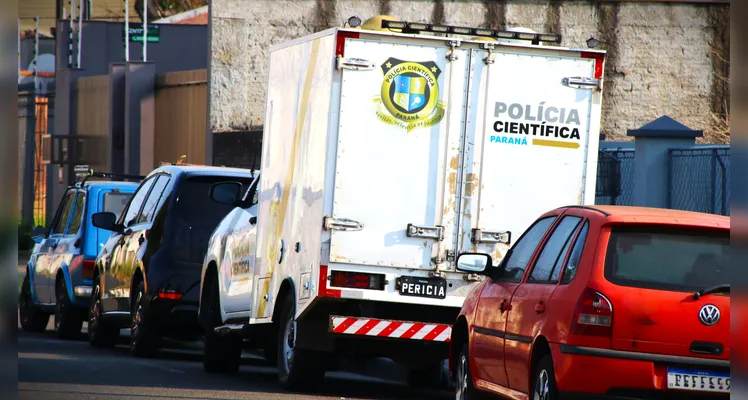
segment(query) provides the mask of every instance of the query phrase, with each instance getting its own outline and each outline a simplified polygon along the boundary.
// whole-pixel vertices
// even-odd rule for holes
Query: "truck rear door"
[[[446,255],[454,252],[458,237],[456,222],[457,188],[456,166],[459,160],[461,139],[464,131],[465,103],[467,94],[469,49],[450,48],[449,39],[442,41],[395,38],[386,42],[380,36],[367,39],[363,33],[360,38],[345,39],[340,80],[340,105],[333,212],[326,224],[331,228],[330,262],[423,269],[433,269],[436,263],[447,269]]]
[[[602,77],[602,53],[581,53],[577,51],[532,49],[521,47],[498,46],[491,51],[476,48],[471,56],[471,101],[476,107],[468,107],[467,136],[461,166],[460,251],[476,251],[491,254],[497,264],[506,250],[539,215],[558,206],[593,203],[598,136],[590,137],[589,132],[599,132],[601,91],[597,89],[594,80]]]

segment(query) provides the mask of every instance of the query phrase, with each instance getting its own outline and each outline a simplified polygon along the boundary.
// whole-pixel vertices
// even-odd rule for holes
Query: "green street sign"
[[[129,41],[134,42],[143,43],[143,28],[142,24],[129,24],[128,32],[129,34]],[[160,26],[157,24],[150,24],[147,26],[146,41],[150,43],[160,42]]]

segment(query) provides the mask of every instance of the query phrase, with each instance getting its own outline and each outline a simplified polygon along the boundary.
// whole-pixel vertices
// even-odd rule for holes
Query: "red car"
[[[490,393],[512,399],[699,398],[730,397],[730,289],[727,267],[730,231],[730,217],[690,212],[638,207],[597,206],[569,206],[550,211],[535,221],[508,251],[497,267],[486,254],[466,253],[458,256],[458,269],[484,275],[488,277],[470,293],[453,328],[450,347],[450,370],[454,376],[457,399],[471,399]]]

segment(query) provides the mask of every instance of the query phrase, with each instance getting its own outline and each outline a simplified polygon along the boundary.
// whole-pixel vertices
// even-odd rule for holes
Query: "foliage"
[[[135,0],[135,9],[142,21],[143,1],[148,1],[148,19],[151,20],[167,17],[171,15],[187,11],[207,5],[208,0]]]

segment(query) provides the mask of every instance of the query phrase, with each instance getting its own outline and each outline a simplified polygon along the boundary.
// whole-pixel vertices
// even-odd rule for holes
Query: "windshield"
[[[127,203],[132,195],[132,193],[109,192],[104,194],[104,212],[111,212],[115,214],[118,218],[127,204]]]
[[[675,231],[671,229],[613,228],[607,250],[605,269],[606,279],[618,285],[673,291],[690,292],[729,282],[728,269],[729,230],[696,231]]]
[[[237,181],[243,184],[242,193],[251,182],[251,178],[246,178],[211,176],[190,177],[180,185],[173,211],[174,221],[170,234],[174,239],[172,253],[175,260],[196,263],[202,263],[208,243],[213,231],[223,218],[232,210],[235,206],[218,203],[212,200],[209,195],[211,184],[227,181]]]

